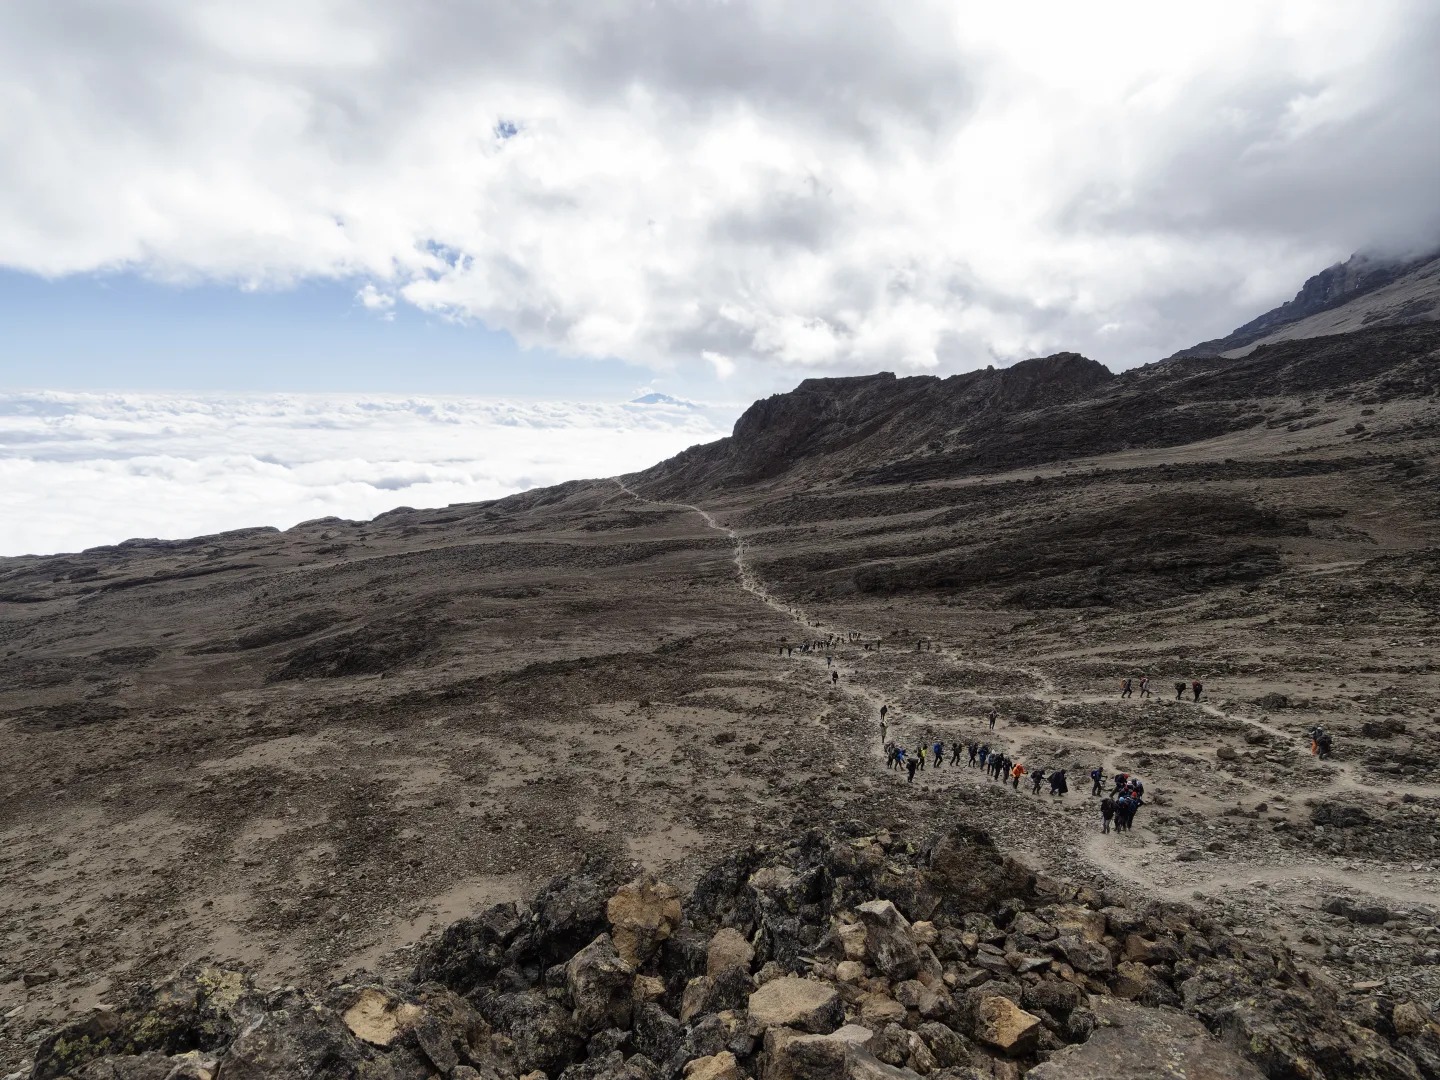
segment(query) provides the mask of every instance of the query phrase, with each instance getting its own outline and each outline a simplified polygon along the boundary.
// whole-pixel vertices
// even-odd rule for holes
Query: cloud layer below
[[[983,3],[739,0],[435,0],[403,5],[346,0],[52,0],[7,5],[0,17],[0,264],[48,275],[128,267],[163,278],[277,285],[313,277],[356,278],[359,304],[383,319],[400,303],[482,321],[528,345],[652,366],[704,365],[729,378],[757,365],[821,371],[961,369],[1074,347],[1117,367],[1148,360],[1230,328],[1292,292],[1306,275],[1358,248],[1423,246],[1440,235],[1440,7],[1431,0],[1222,0],[1197,6],[1138,0]]]
[[[319,516],[367,518],[398,505],[434,506],[496,498],[522,489],[583,477],[607,476],[643,468],[685,447],[726,434],[734,413],[660,404],[599,405],[556,402],[519,404],[476,399],[322,395],[195,397],[174,395],[0,394],[0,555],[72,551],[138,536],[178,538],[264,524],[286,527]]]

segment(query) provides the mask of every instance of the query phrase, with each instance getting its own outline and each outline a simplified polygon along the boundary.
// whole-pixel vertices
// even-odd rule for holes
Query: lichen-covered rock
[[[866,954],[870,961],[890,978],[898,980],[913,978],[919,971],[921,962],[918,949],[911,936],[909,923],[890,900],[876,900],[859,905],[857,911],[864,923]]]
[[[607,1027],[629,1028],[634,992],[634,967],[619,956],[609,934],[602,934],[571,958],[566,966],[566,990],[573,1006],[575,1023],[581,1035],[587,1037]]]

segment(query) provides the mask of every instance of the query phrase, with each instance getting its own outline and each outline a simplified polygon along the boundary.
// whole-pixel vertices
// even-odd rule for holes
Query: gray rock
[[[878,900],[859,905],[857,911],[866,927],[866,952],[872,963],[894,981],[912,978],[920,971],[921,959],[917,947],[911,937],[909,923],[889,900]]]
[[[606,1028],[629,1028],[631,1016],[634,967],[618,955],[610,935],[606,933],[600,935],[571,959],[566,966],[566,989],[574,1008],[575,1023],[582,1036],[586,1037]]]
[[[1173,1077],[1191,1080],[1262,1080],[1263,1073],[1208,1033],[1199,1022],[1172,1008],[1152,1009],[1104,998],[1094,1008],[1103,1023],[1085,1043],[1054,1051],[1049,1061],[1029,1071],[1026,1080],[1112,1080],[1116,1077]]]

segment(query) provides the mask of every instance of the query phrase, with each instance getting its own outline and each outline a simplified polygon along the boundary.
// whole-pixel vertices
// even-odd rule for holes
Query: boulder
[[[1420,1034],[1430,1027],[1431,1021],[1428,1011],[1419,1003],[1411,1001],[1396,1005],[1392,1014],[1392,1023],[1397,1033],[1402,1036],[1414,1036]]]
[[[288,1077],[323,1075],[351,1075],[359,1073],[367,1057],[361,1044],[339,1016],[302,992],[289,989],[277,992],[267,1003],[267,1010],[257,1023],[238,1035],[225,1052],[221,1071],[226,1080],[281,1080]]]
[[[978,1040],[1011,1056],[1023,1056],[1034,1051],[1037,1047],[1042,1024],[1039,1018],[1025,1011],[1004,996],[988,996],[980,999],[975,1008],[972,1035]]]
[[[669,1060],[681,1046],[685,1036],[685,1030],[682,1024],[653,1002],[645,1002],[634,1006],[634,1044],[638,1052],[653,1061],[662,1062]]]
[[[843,1003],[833,987],[823,982],[790,976],[773,980],[756,990],[749,998],[748,1009],[752,1021],[757,1027],[786,1026],[820,1034],[832,1032],[842,1024],[844,1019]]]
[[[729,967],[715,974],[692,979],[686,986],[682,996],[681,1021],[686,1022],[698,1015],[744,1008],[752,987],[752,982],[746,969],[739,967]]]
[[[919,1080],[920,1075],[908,1067],[896,1067],[880,1061],[872,1055],[864,1051],[857,1051],[852,1055],[843,1080]]]
[[[1072,968],[1090,975],[1106,975],[1114,969],[1114,960],[1109,950],[1102,943],[1082,937],[1063,934],[1047,945],[1048,950],[1064,959]]]
[[[727,1050],[716,1055],[697,1058],[684,1065],[683,1075],[686,1080],[738,1080],[739,1074],[735,1056]]]
[[[611,897],[606,906],[606,916],[612,928],[611,934],[616,951],[631,967],[639,968],[653,957],[660,944],[681,924],[682,912],[678,891],[671,886],[647,876],[624,886]]]
[[[606,1028],[629,1028],[634,991],[634,967],[619,956],[610,934],[602,934],[572,957],[565,967],[566,991],[573,1005],[575,1024],[584,1038]]]
[[[928,880],[943,897],[943,909],[957,920],[966,913],[991,910],[1011,898],[1027,894],[1033,887],[1034,875],[1020,864],[1001,855],[988,835],[982,830],[967,826],[956,826],[932,845],[928,852]]]
[[[556,1075],[578,1056],[584,1044],[571,1013],[538,991],[486,995],[478,1003],[481,1012],[489,1022],[506,1034],[513,1044],[513,1054],[520,1073],[538,1070]]]
[[[748,972],[754,957],[754,949],[741,933],[730,927],[723,927],[711,938],[707,950],[707,975],[713,975],[729,967],[742,967]]]
[[[1112,1080],[1116,1077],[1174,1077],[1195,1080],[1262,1080],[1262,1073],[1231,1049],[1211,1036],[1198,1021],[1170,1007],[1146,1008],[1125,1002],[1101,999],[1094,1008],[1102,1022],[1086,1042],[1054,1051],[1047,1062],[1028,1071],[1026,1080]]]
[[[947,1025],[937,1022],[926,1022],[917,1028],[916,1033],[923,1041],[934,1061],[940,1067],[951,1067],[967,1065],[972,1061],[971,1050],[965,1039]]]
[[[912,978],[920,971],[921,961],[918,949],[910,934],[910,924],[889,900],[878,900],[859,905],[857,910],[864,922],[866,954],[872,963],[888,977],[899,980]]]

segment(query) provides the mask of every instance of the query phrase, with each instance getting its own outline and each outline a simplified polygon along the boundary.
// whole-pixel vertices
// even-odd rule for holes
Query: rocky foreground
[[[594,865],[553,880],[528,903],[501,904],[451,925],[421,947],[411,975],[394,979],[363,970],[324,990],[258,989],[242,971],[190,967],[115,1010],[98,1010],[58,1030],[41,1045],[27,1074],[35,1080],[301,1080],[430,1080],[675,1080],[877,1078],[1084,1080],[1117,1077],[1236,1078],[1428,1078],[1440,1076],[1440,1030],[1419,1002],[1343,992],[1274,938],[1173,903],[1133,903],[1116,893],[1042,878],[999,852],[986,834],[963,826],[927,839],[846,824],[807,833],[787,846],[754,846],[726,857],[702,876],[688,898],[654,878]]]

